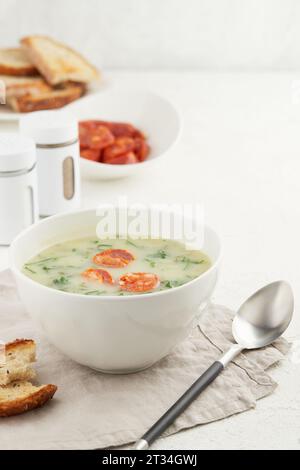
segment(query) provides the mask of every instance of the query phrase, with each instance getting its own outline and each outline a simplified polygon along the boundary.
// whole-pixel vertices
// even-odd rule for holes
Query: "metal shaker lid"
[[[41,111],[30,113],[20,118],[19,124],[20,132],[25,135],[32,138],[35,141],[36,145],[56,145],[63,144],[74,141],[78,138],[78,123],[70,113],[62,110],[53,110],[51,111]]]
[[[33,140],[27,137],[21,135],[17,133],[0,133],[0,172],[11,172],[30,169],[35,164],[36,160],[36,155],[35,144]]]

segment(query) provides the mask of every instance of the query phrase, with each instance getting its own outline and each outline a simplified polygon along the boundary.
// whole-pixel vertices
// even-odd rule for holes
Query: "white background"
[[[0,46],[9,46],[17,43],[18,39],[25,35],[36,33],[50,34],[80,49],[92,59],[95,63],[104,67],[165,68],[253,68],[296,69],[300,67],[300,2],[295,0],[49,0],[0,0]]]
[[[294,319],[286,335],[299,354],[292,353],[272,374],[280,385],[273,395],[259,402],[256,409],[210,425],[198,427],[157,442],[155,447],[166,449],[260,449],[300,449],[300,307],[299,303],[300,285],[300,53],[300,2],[295,0],[212,0],[208,1],[194,0],[71,0],[0,0],[0,45],[13,45],[19,36],[36,32],[48,33],[77,47],[104,68],[109,84],[151,89],[170,98],[180,110],[184,126],[181,140],[168,159],[164,160],[158,168],[128,180],[109,182],[83,182],[83,207],[95,207],[99,201],[114,201],[118,195],[127,194],[129,201],[162,202],[204,202],[207,222],[214,226],[222,238],[223,252],[222,271],[213,300],[234,309],[252,292],[266,283],[278,279],[287,279],[293,287],[296,303]],[[8,266],[8,249],[0,249],[0,269]],[[13,130],[15,126],[0,122],[0,130]]]

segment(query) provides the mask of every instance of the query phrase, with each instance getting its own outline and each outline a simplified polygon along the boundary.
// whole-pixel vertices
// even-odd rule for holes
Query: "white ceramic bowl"
[[[203,307],[210,297],[216,284],[220,254],[220,243],[217,235],[209,227],[205,227],[203,249],[213,261],[210,269],[197,278],[179,287],[155,293],[127,296],[107,296],[99,297],[68,293],[46,287],[32,280],[21,272],[23,264],[46,247],[58,242],[95,233],[95,226],[99,220],[94,210],[88,210],[50,217],[27,229],[15,239],[11,246],[12,270],[15,276],[20,296],[28,312],[44,331],[51,342],[66,355],[79,363],[101,371],[115,373],[126,373],[141,370],[151,365],[169,353],[171,349],[188,336],[199,314],[199,307]]]
[[[100,120],[128,122],[140,129],[147,135],[148,141],[151,147],[151,151],[148,158],[145,162],[125,165],[114,165],[99,163],[81,158],[81,167],[83,176],[89,179],[113,179],[122,178],[144,170],[157,163],[162,157],[167,155],[179,137],[180,131],[180,123],[179,114],[171,103],[167,100],[151,92],[145,91],[139,91],[121,90],[123,91],[110,90],[89,96],[73,103],[67,109],[79,120],[96,119]]]

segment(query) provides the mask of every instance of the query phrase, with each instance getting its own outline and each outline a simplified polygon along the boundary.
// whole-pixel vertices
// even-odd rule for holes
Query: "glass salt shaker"
[[[78,123],[70,114],[64,111],[41,111],[28,114],[20,119],[20,132],[24,135],[31,137],[35,141],[37,154],[37,168],[39,191],[39,207],[41,216],[48,216],[77,209],[80,207],[80,163],[78,133]]]
[[[36,153],[34,140],[16,133],[0,133],[0,245],[9,245],[17,234],[30,225],[38,220],[37,176],[36,171]]]

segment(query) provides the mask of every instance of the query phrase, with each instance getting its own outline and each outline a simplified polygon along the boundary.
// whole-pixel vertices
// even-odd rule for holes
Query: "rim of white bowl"
[[[21,277],[28,282],[36,285],[43,289],[50,290],[62,295],[67,295],[78,296],[81,298],[102,299],[100,301],[108,300],[119,301],[142,298],[148,298],[160,295],[167,295],[171,293],[185,288],[185,287],[197,282],[201,278],[206,277],[212,271],[217,268],[220,263],[222,256],[222,247],[219,235],[217,233],[211,226],[204,224],[204,227],[212,232],[216,238],[219,246],[219,252],[216,259],[209,268],[209,269],[195,278],[181,285],[160,291],[126,295],[122,296],[112,295],[86,295],[79,293],[68,292],[59,290],[42,284],[25,275],[14,263],[12,253],[13,252],[15,243],[21,238],[40,224],[46,224],[49,220],[62,218],[69,215],[79,214],[87,212],[93,212],[97,210],[93,209],[81,209],[75,211],[53,215],[42,220],[30,226],[24,230],[14,239],[9,248],[10,262],[10,268],[14,274]]]

